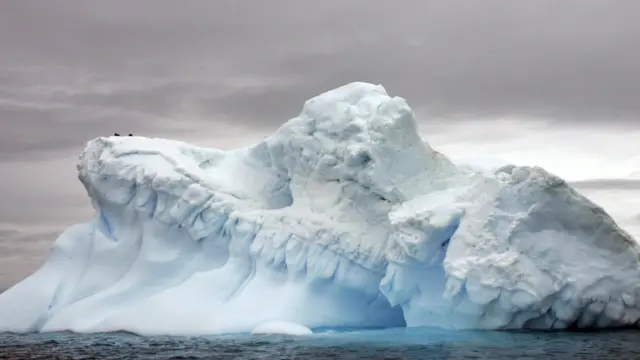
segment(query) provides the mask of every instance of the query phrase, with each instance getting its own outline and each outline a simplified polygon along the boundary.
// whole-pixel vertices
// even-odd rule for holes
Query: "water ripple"
[[[345,332],[325,332],[308,337],[231,335],[212,337],[141,337],[125,333],[89,334],[58,333],[21,335],[4,333],[0,335],[0,359],[214,359],[444,359],[550,359],[604,359],[640,358],[640,331],[580,332],[451,332],[429,329],[389,329],[380,330]]]

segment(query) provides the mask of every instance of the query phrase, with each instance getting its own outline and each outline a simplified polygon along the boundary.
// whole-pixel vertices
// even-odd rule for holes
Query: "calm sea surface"
[[[619,360],[640,359],[640,331],[574,332],[451,332],[431,329],[415,328],[341,332],[324,331],[308,337],[233,335],[210,337],[142,337],[126,333],[115,333],[86,335],[66,333],[32,334],[28,335],[0,334],[0,359],[507,359],[511,360],[530,359],[615,359]]]

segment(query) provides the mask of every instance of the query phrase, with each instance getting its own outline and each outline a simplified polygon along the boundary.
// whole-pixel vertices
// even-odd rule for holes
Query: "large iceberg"
[[[309,328],[431,326],[458,329],[549,329],[635,326],[640,318],[639,245],[604,212],[557,177],[538,167],[505,166],[490,173],[456,165],[420,139],[412,111],[401,97],[389,97],[382,86],[354,82],[306,101],[300,115],[254,146],[231,151],[201,148],[176,141],[138,137],[102,137],[89,141],[79,161],[78,172],[96,211],[93,220],[70,228],[59,237],[44,265],[34,274],[0,295],[0,331],[35,332],[68,330],[82,332],[124,330],[142,334],[192,335],[250,331],[263,323],[292,323]]]

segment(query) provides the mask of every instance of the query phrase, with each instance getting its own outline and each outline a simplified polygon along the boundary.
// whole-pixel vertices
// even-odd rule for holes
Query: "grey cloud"
[[[177,137],[186,136],[209,123],[228,123],[260,129],[273,129],[298,113],[305,99],[341,84],[358,80],[384,84],[391,94],[405,97],[414,109],[427,109],[426,115],[462,114],[467,117],[498,115],[528,115],[551,116],[560,121],[591,121],[610,126],[615,119],[638,124],[640,83],[640,23],[636,19],[640,6],[636,0],[593,1],[432,1],[326,1],[310,3],[287,0],[264,2],[143,0],[134,2],[67,0],[51,2],[25,0],[0,4],[0,160],[48,158],[79,152],[87,139],[115,132]],[[263,79],[261,86],[242,84],[242,79]]]
[[[570,183],[572,184],[570,185],[578,189],[609,189],[632,190],[640,190],[640,180],[632,179],[591,179],[589,180],[584,180]]]
[[[120,111],[113,109],[86,108],[78,107],[65,107],[59,108],[54,107],[35,109],[30,108],[14,109],[0,108],[0,117],[6,118],[13,122],[20,123],[17,125],[3,126],[3,131],[0,137],[0,159],[7,160],[27,160],[33,158],[54,158],[68,152],[71,147],[78,156],[86,140],[94,137],[111,135],[115,132],[138,132],[146,127],[144,123],[135,121],[142,117],[145,121],[153,117],[132,111]],[[80,122],[69,121],[69,118],[83,117],[84,121]]]
[[[62,158],[56,159],[45,159],[36,161],[10,162],[0,162],[0,168],[3,175],[0,179],[0,196],[2,200],[2,206],[0,206],[0,227],[4,224],[13,224],[18,227],[32,230],[46,224],[67,224],[87,218],[91,215],[90,203],[84,188],[77,178],[74,158]]]
[[[407,98],[413,106],[427,106],[435,113],[500,114],[504,113],[554,116],[573,120],[636,119],[640,112],[638,70],[640,59],[640,24],[635,17],[640,8],[636,1],[567,1],[562,3],[546,1],[486,1],[479,3],[440,1],[411,1],[401,2],[371,1],[302,3],[290,1],[278,1],[266,3],[140,1],[133,5],[122,2],[89,2],[74,0],[50,4],[42,2],[11,4],[2,22],[8,27],[2,38],[14,52],[60,65],[73,66],[106,75],[142,82],[164,77],[170,82],[162,92],[152,87],[133,94],[126,91],[102,99],[81,95],[79,101],[96,101],[165,114],[177,110],[179,101],[191,97],[200,98],[224,90],[224,81],[214,82],[240,73],[249,76],[279,76],[292,81],[284,88],[240,89],[223,97],[213,97],[202,110],[214,108],[239,121],[272,127],[286,120],[305,98],[350,81],[361,80],[382,83],[393,93]],[[186,76],[198,76],[213,80],[207,85],[179,82]],[[156,127],[171,119],[147,121],[141,126]]]
[[[0,134],[0,159],[23,159],[31,157],[52,157],[59,156],[58,152],[72,148],[78,153],[86,140],[98,136],[110,135],[114,132],[144,134],[148,136],[180,136],[186,122],[192,122],[200,118],[223,121],[222,117],[213,115],[216,110],[207,108],[208,100],[225,96],[229,85],[192,78],[160,78],[116,79],[95,83],[64,83],[59,80],[43,85],[34,79],[27,79],[16,87],[0,86],[0,95],[5,95],[0,101],[0,121],[5,131]],[[68,77],[81,76],[67,70]],[[187,131],[193,130],[187,125]]]
[[[0,229],[0,254],[2,254],[2,266],[0,266],[0,292],[32,273],[40,264],[44,256],[48,253],[52,239],[55,239],[59,232],[26,233],[18,230],[10,229]]]
[[[640,59],[640,49],[633,44],[640,42],[640,24],[634,19],[640,5],[629,2],[598,3],[569,1],[545,7],[546,2],[519,2],[510,4],[493,2],[464,3],[464,8],[458,5],[429,2],[395,11],[388,9],[383,32],[378,22],[362,20],[381,18],[378,8],[364,10],[360,17],[354,17],[360,33],[367,33],[378,40],[341,47],[340,51],[309,55],[301,54],[283,61],[279,70],[293,72],[308,81],[298,81],[299,87],[310,88],[320,83],[324,86],[360,78],[384,84],[395,93],[407,97],[411,103],[432,105],[434,111],[480,113],[512,113],[559,116],[565,118],[584,120],[624,118],[635,119],[640,112],[637,96],[640,84],[637,79],[640,74],[637,64]]]
[[[3,83],[2,100],[41,104],[42,108],[16,108],[0,102],[0,121],[4,130],[0,136],[0,153],[5,159],[35,154],[50,156],[52,150],[79,149],[85,139],[117,131],[168,134],[185,110],[202,122],[229,120],[271,129],[298,113],[304,99],[347,82],[359,80],[381,83],[393,94],[405,97],[413,107],[426,106],[432,114],[444,113],[553,115],[568,119],[608,121],[617,118],[636,119],[640,111],[638,69],[640,54],[640,24],[635,18],[640,5],[632,1],[597,2],[593,1],[541,2],[403,2],[372,1],[304,3],[283,0],[268,3],[139,1],[135,3],[70,1],[50,3],[25,1],[2,3],[0,39]],[[239,76],[281,78],[285,85],[230,88],[228,79]]]

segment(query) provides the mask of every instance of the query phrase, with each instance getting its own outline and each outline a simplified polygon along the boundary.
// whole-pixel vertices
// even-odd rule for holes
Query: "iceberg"
[[[0,331],[23,332],[73,331],[98,332],[122,330],[145,335],[190,335],[249,332],[263,324],[293,324],[303,329],[429,326],[451,329],[553,329],[637,326],[640,319],[640,253],[637,242],[600,208],[556,176],[538,167],[503,166],[489,172],[456,165],[420,138],[413,112],[403,98],[389,96],[382,86],[358,82],[332,90],[306,101],[300,114],[254,146],[227,151],[197,147],[179,141],[140,137],[100,137],[87,142],[76,169],[97,214],[88,222],[70,227],[57,239],[46,262],[36,272],[0,295]]]

